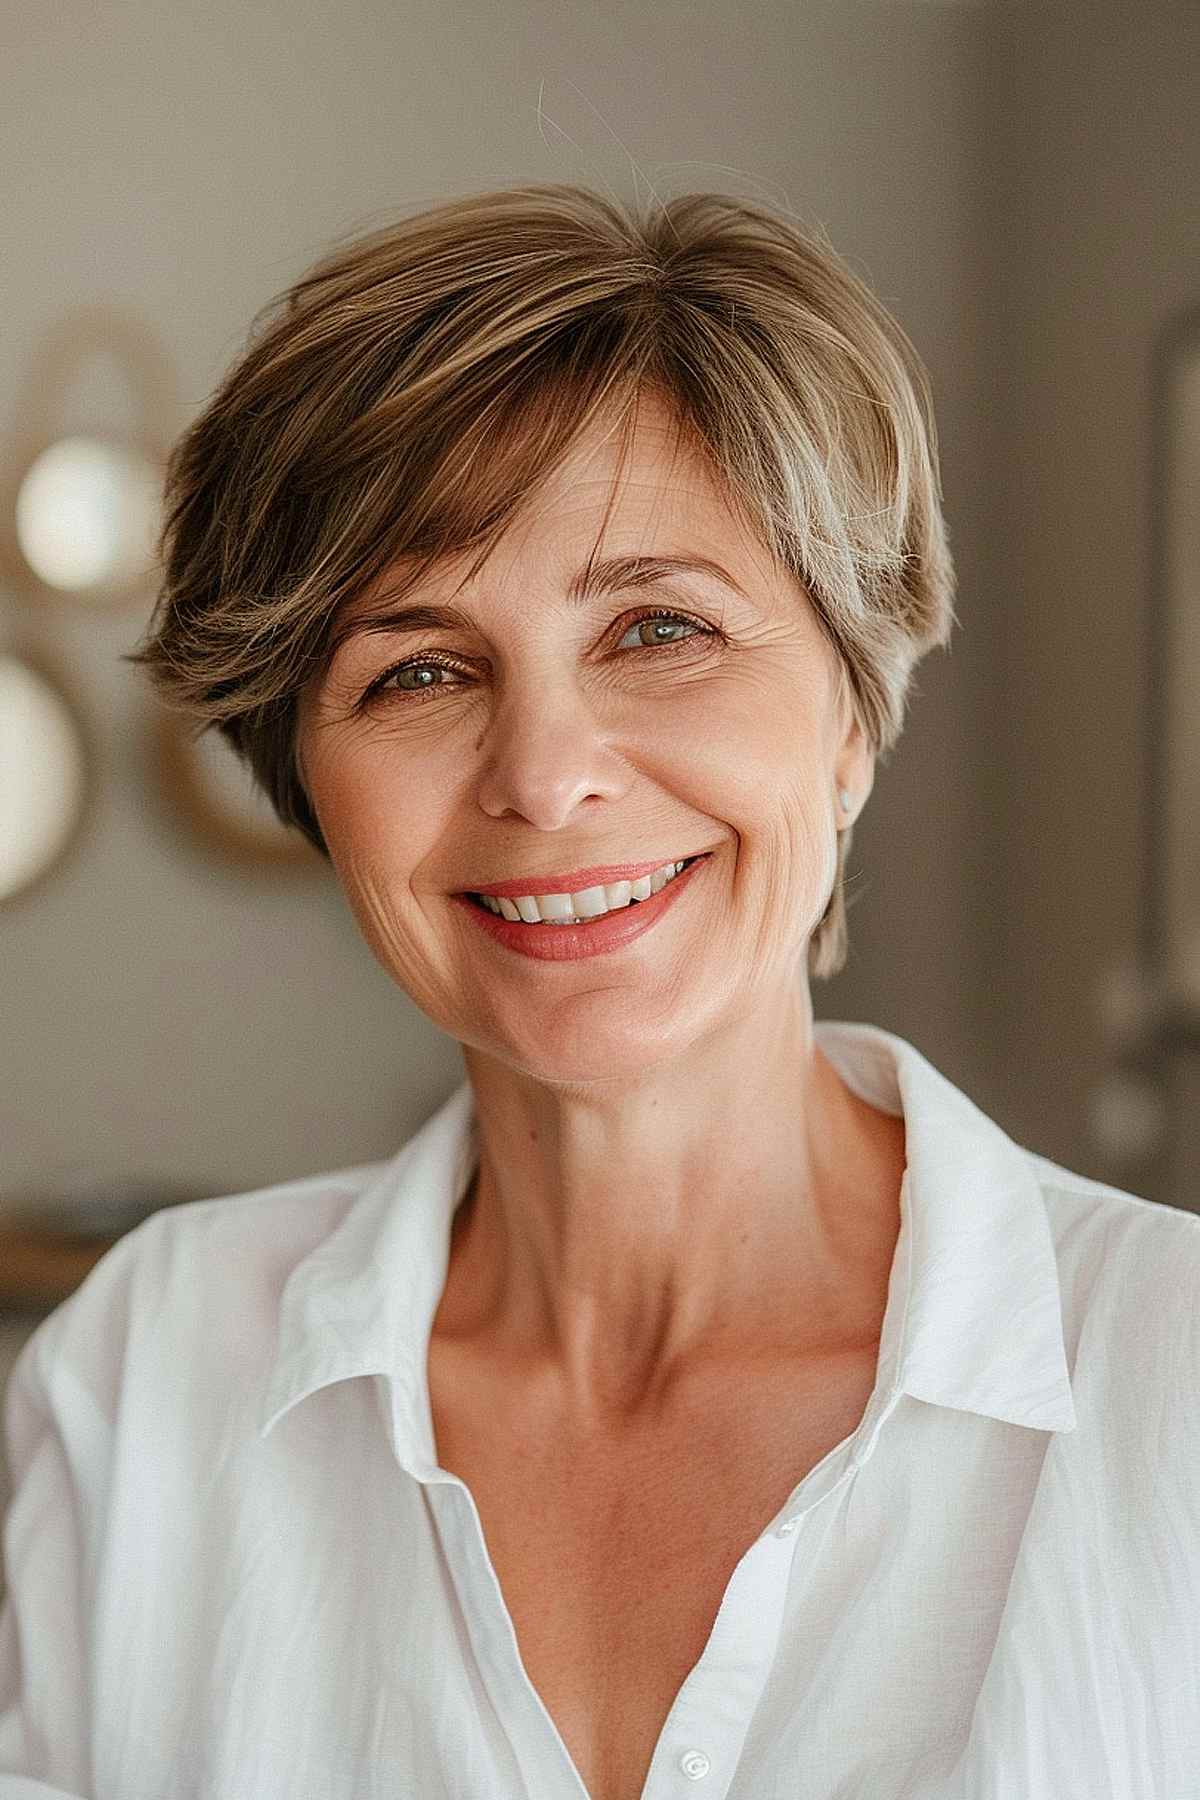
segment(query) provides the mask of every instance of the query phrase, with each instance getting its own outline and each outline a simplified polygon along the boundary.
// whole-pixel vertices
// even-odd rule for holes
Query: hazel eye
[[[436,698],[438,694],[460,685],[456,679],[442,680],[442,676],[456,677],[467,673],[459,665],[425,657],[408,659],[383,672],[366,689],[358,705],[365,706],[375,699],[385,697],[400,699],[408,704]],[[685,647],[697,636],[716,636],[713,628],[686,616],[664,609],[658,609],[641,615],[628,626],[624,638],[649,626],[653,635],[627,645],[623,641],[617,646],[628,650],[649,649],[668,650]],[[662,635],[682,626],[687,636]],[[411,686],[402,679],[408,676],[414,677]]]
[[[660,634],[674,626],[684,626],[691,634],[712,635],[711,628],[677,613],[666,611],[657,611],[644,614],[630,624],[625,635],[639,630],[644,626],[654,627],[653,635],[628,648],[670,647],[688,642],[691,638],[667,637]]]
[[[434,696],[445,687],[455,685],[432,677],[458,673],[451,665],[425,659],[412,659],[387,670],[372,682],[363,694],[363,703],[383,694],[400,696],[406,700],[419,700]],[[409,675],[422,678],[406,685],[401,678]]]
[[[423,677],[447,673],[441,664],[415,663],[403,666],[391,672],[380,685],[405,693],[418,693],[432,691],[444,684],[440,681]],[[423,678],[410,685],[405,684],[401,678],[409,675]]]

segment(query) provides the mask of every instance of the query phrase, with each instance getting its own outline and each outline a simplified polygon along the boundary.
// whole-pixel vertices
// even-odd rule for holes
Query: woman
[[[692,1792],[736,1800],[1179,1800],[1200,1790],[1200,1586],[1195,1572],[1198,1221],[1060,1169],[1015,1144],[901,1037],[865,1024],[814,1022],[808,982],[845,962],[845,856],[921,654],[949,639],[952,589],[927,378],[904,332],[827,245],[767,210],[714,194],[677,199],[642,218],[571,187],[525,187],[451,202],[343,247],[294,286],[178,447],[170,467],[164,589],[143,659],[167,696],[228,734],[285,818],[328,854],[364,936],[388,974],[463,1050],[467,1080],[391,1162],[160,1213],[123,1239],[30,1342],[11,1384],[8,1426],[15,1477],[0,1693],[0,1799],[68,1792],[106,1799],[666,1800]]]

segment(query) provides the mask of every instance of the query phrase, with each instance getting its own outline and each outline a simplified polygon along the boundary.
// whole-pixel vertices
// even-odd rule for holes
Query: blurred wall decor
[[[129,314],[106,307],[85,307],[58,321],[45,333],[30,356],[15,406],[13,434],[0,449],[0,566],[9,617],[0,636],[0,905],[25,895],[55,870],[79,833],[96,781],[96,751],[79,703],[50,646],[44,610],[60,600],[108,610],[141,601],[154,563],[165,440],[174,402],[169,369],[150,332]],[[100,354],[116,361],[133,398],[136,422],[105,433],[81,433],[69,424],[71,392],[86,364]]]
[[[0,904],[24,891],[54,870],[79,830],[96,769],[86,730],[44,648],[46,611],[61,601],[90,613],[136,610],[144,618],[153,595],[167,450],[178,408],[173,372],[152,331],[134,314],[105,304],[80,307],[51,326],[30,357],[16,403],[14,432],[0,454],[0,571],[22,627],[0,639]],[[230,747],[213,732],[200,741],[188,722],[148,698],[145,744],[147,782],[205,852],[243,864],[310,871],[322,862],[301,835],[283,828]],[[100,429],[72,421],[73,391],[97,359],[111,364],[128,399],[127,418]]]
[[[324,874],[328,866],[300,832],[283,826],[247,767],[215,728],[198,734],[188,720],[156,704],[151,727],[159,791],[167,803],[187,825],[194,839],[218,858],[276,873]]]
[[[4,449],[0,482],[0,569],[11,586],[35,601],[69,600],[91,608],[125,607],[142,601],[154,563],[166,445],[175,411],[174,385],[167,360],[150,329],[133,315],[109,306],[86,306],[56,322],[33,351],[16,404],[14,437]],[[91,359],[105,358],[116,364],[134,402],[133,421],[109,432],[82,434],[65,426],[72,388]]]
[[[68,692],[65,678],[42,653],[14,641],[0,646],[0,904],[25,895],[52,871],[79,831],[91,789],[95,761],[79,705]]]

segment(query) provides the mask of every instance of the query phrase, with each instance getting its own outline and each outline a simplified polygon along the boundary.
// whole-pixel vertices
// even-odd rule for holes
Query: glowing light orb
[[[85,747],[72,713],[60,693],[36,670],[16,657],[0,655],[0,902],[13,897],[55,863],[73,833],[82,810],[86,785]]]
[[[23,480],[16,500],[16,532],[21,551],[36,576],[55,589],[77,593],[123,587],[149,572],[154,563],[161,510],[161,475],[146,457],[134,450],[98,439],[68,436],[52,444],[33,461]]]

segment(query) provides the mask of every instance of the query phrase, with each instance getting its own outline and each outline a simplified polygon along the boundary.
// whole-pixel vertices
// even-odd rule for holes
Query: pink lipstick
[[[650,897],[576,924],[527,923],[503,919],[465,893],[450,896],[498,944],[517,953],[543,961],[572,961],[612,952],[633,942],[660,921],[678,901],[712,856],[706,852]],[[617,872],[604,878],[609,880],[634,879],[662,864],[632,865],[633,873]],[[529,887],[510,883],[473,891],[498,894],[529,892]],[[549,885],[536,891],[555,891]],[[590,884],[585,881],[568,891]],[[585,877],[595,871],[580,871]]]

